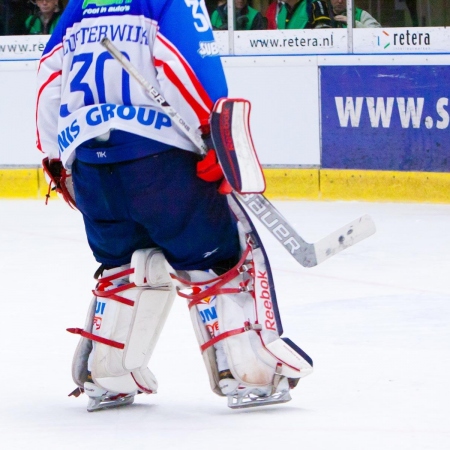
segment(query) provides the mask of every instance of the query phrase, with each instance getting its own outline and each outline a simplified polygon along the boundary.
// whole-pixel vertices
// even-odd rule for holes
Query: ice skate
[[[231,394],[232,392],[236,391],[239,385],[239,381],[235,380],[230,370],[226,369],[219,372],[219,382],[218,384],[220,389],[223,394],[227,396]]]
[[[89,412],[121,406],[129,405],[133,403],[135,395],[137,392],[129,394],[121,394],[110,392],[97,386],[93,383],[89,382],[84,382],[84,392],[88,395],[89,399],[87,407],[87,411]]]
[[[283,377],[277,386],[272,386],[260,388],[256,387],[248,387],[244,385],[239,385],[234,391],[227,395],[228,401],[228,407],[235,409],[239,409],[252,407],[272,405],[289,402],[291,399],[289,382],[287,378]]]
[[[228,406],[233,409],[261,406],[287,402],[291,400],[290,389],[294,387],[296,383],[292,383],[286,377],[282,377],[277,373],[274,375],[273,384],[268,386],[258,387],[241,384],[233,376],[231,370],[227,369],[219,372],[219,387],[228,400]]]

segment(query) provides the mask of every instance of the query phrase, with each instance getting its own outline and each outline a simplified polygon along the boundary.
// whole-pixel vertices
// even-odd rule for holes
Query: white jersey
[[[43,53],[38,70],[37,127],[37,146],[49,158],[60,158],[66,167],[70,167],[76,155],[76,149],[81,143],[104,134],[111,129],[123,130],[179,148],[194,151],[194,146],[135,80],[131,78],[99,42],[106,36],[185,120],[190,126],[195,128],[208,123],[210,112],[215,101],[219,98],[227,96],[227,86],[208,16],[203,0],[71,0],[63,14]]]

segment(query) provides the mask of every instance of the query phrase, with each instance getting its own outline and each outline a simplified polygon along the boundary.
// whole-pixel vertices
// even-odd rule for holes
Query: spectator
[[[267,29],[272,30],[276,30],[277,28],[277,17],[279,10],[279,9],[282,5],[281,1],[276,0],[272,2],[271,2],[268,7],[266,11],[265,15],[267,22]]]
[[[417,1],[415,0],[406,0],[406,4],[411,17],[413,27],[418,27],[419,25],[419,20],[417,8]]]
[[[211,17],[216,8],[221,5],[227,2],[225,1],[227,0],[205,0],[205,4],[209,15],[209,17]]]
[[[270,4],[266,12],[267,26],[268,29],[300,29],[327,28],[331,28],[331,20],[328,11],[328,7],[325,1],[321,0],[288,0],[282,1],[278,0]]]
[[[0,3],[0,35],[21,35],[26,34],[24,24],[26,19],[31,12],[31,11],[28,5],[28,0],[5,0]]]
[[[26,20],[25,25],[26,33],[33,35],[52,34],[53,31],[60,18],[62,11],[59,5],[59,0],[34,0],[39,10],[34,14],[29,16]]]
[[[260,30],[265,29],[265,22],[261,13],[255,9],[248,5],[248,0],[235,0],[235,14],[236,18],[235,27],[236,30]],[[211,22],[214,30],[228,30],[228,10],[226,1],[218,2],[218,6],[211,16]]]
[[[330,0],[331,5],[330,12],[331,19],[333,28],[347,28],[346,4],[346,0]],[[355,28],[380,28],[381,26],[368,12],[356,7],[355,8]]]

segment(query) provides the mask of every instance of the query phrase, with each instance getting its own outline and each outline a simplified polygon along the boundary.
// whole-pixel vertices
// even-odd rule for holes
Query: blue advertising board
[[[449,105],[450,89],[450,67],[446,66],[322,66],[320,82],[321,92],[321,116],[322,168],[438,172],[450,172],[450,109]]]

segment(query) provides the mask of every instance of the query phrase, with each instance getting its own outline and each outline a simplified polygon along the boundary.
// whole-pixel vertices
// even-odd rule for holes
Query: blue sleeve
[[[203,0],[170,0],[165,3],[163,8],[160,12],[159,25],[159,33],[174,45],[190,66],[214,103],[217,99],[228,96],[227,85],[217,46],[214,40],[209,16]]]

